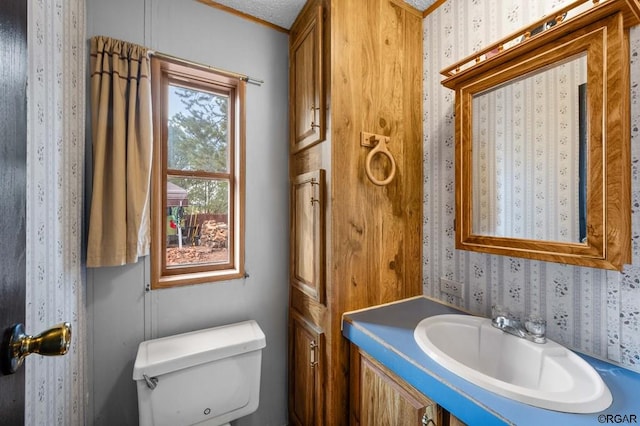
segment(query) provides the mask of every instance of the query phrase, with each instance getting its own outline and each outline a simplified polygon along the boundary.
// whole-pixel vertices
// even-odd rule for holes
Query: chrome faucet
[[[546,342],[546,321],[539,317],[534,316],[530,316],[523,322],[516,318],[512,317],[509,313],[503,312],[499,312],[493,314],[492,326],[501,330],[507,333],[533,342],[542,344]]]

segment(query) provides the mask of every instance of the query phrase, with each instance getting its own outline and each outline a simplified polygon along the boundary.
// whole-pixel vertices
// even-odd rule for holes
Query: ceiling
[[[216,3],[241,12],[286,29],[290,28],[306,1],[307,0],[212,0],[211,3]],[[437,0],[403,0],[408,4],[421,11],[423,11]]]

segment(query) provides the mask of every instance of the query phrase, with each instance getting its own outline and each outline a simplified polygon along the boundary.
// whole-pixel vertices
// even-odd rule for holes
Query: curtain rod
[[[149,50],[149,54],[157,57],[175,61],[194,66],[211,70],[225,75],[231,77],[237,78],[246,82],[254,85],[261,86],[265,81],[258,79],[242,74],[225,70],[208,65],[184,59],[171,55]]]

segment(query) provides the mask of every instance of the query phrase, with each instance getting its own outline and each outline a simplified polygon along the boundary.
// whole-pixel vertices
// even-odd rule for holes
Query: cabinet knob
[[[316,187],[315,186],[319,185],[319,183],[315,178],[311,178],[310,182],[312,189]],[[320,203],[320,199],[315,197],[312,195],[310,199],[311,204],[313,207],[314,203]]]
[[[313,339],[310,343],[310,365],[312,369],[318,365],[317,356],[317,351],[318,345],[316,341],[314,340]]]
[[[319,107],[311,106],[311,108],[310,108],[313,114],[313,117],[310,125],[312,130],[315,128],[319,128],[321,126],[318,124],[316,124],[316,120],[315,119],[316,115],[316,111],[319,111],[320,108]]]
[[[425,408],[425,412],[422,417],[421,422],[423,426],[437,426],[434,419],[435,417],[433,412],[434,408],[431,404]]]

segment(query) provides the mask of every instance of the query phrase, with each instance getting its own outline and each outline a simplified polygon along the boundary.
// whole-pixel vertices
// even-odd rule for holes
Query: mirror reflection
[[[584,52],[472,96],[472,227],[472,233],[478,235],[578,243],[586,241],[586,151],[587,131],[586,102],[587,56]]]

